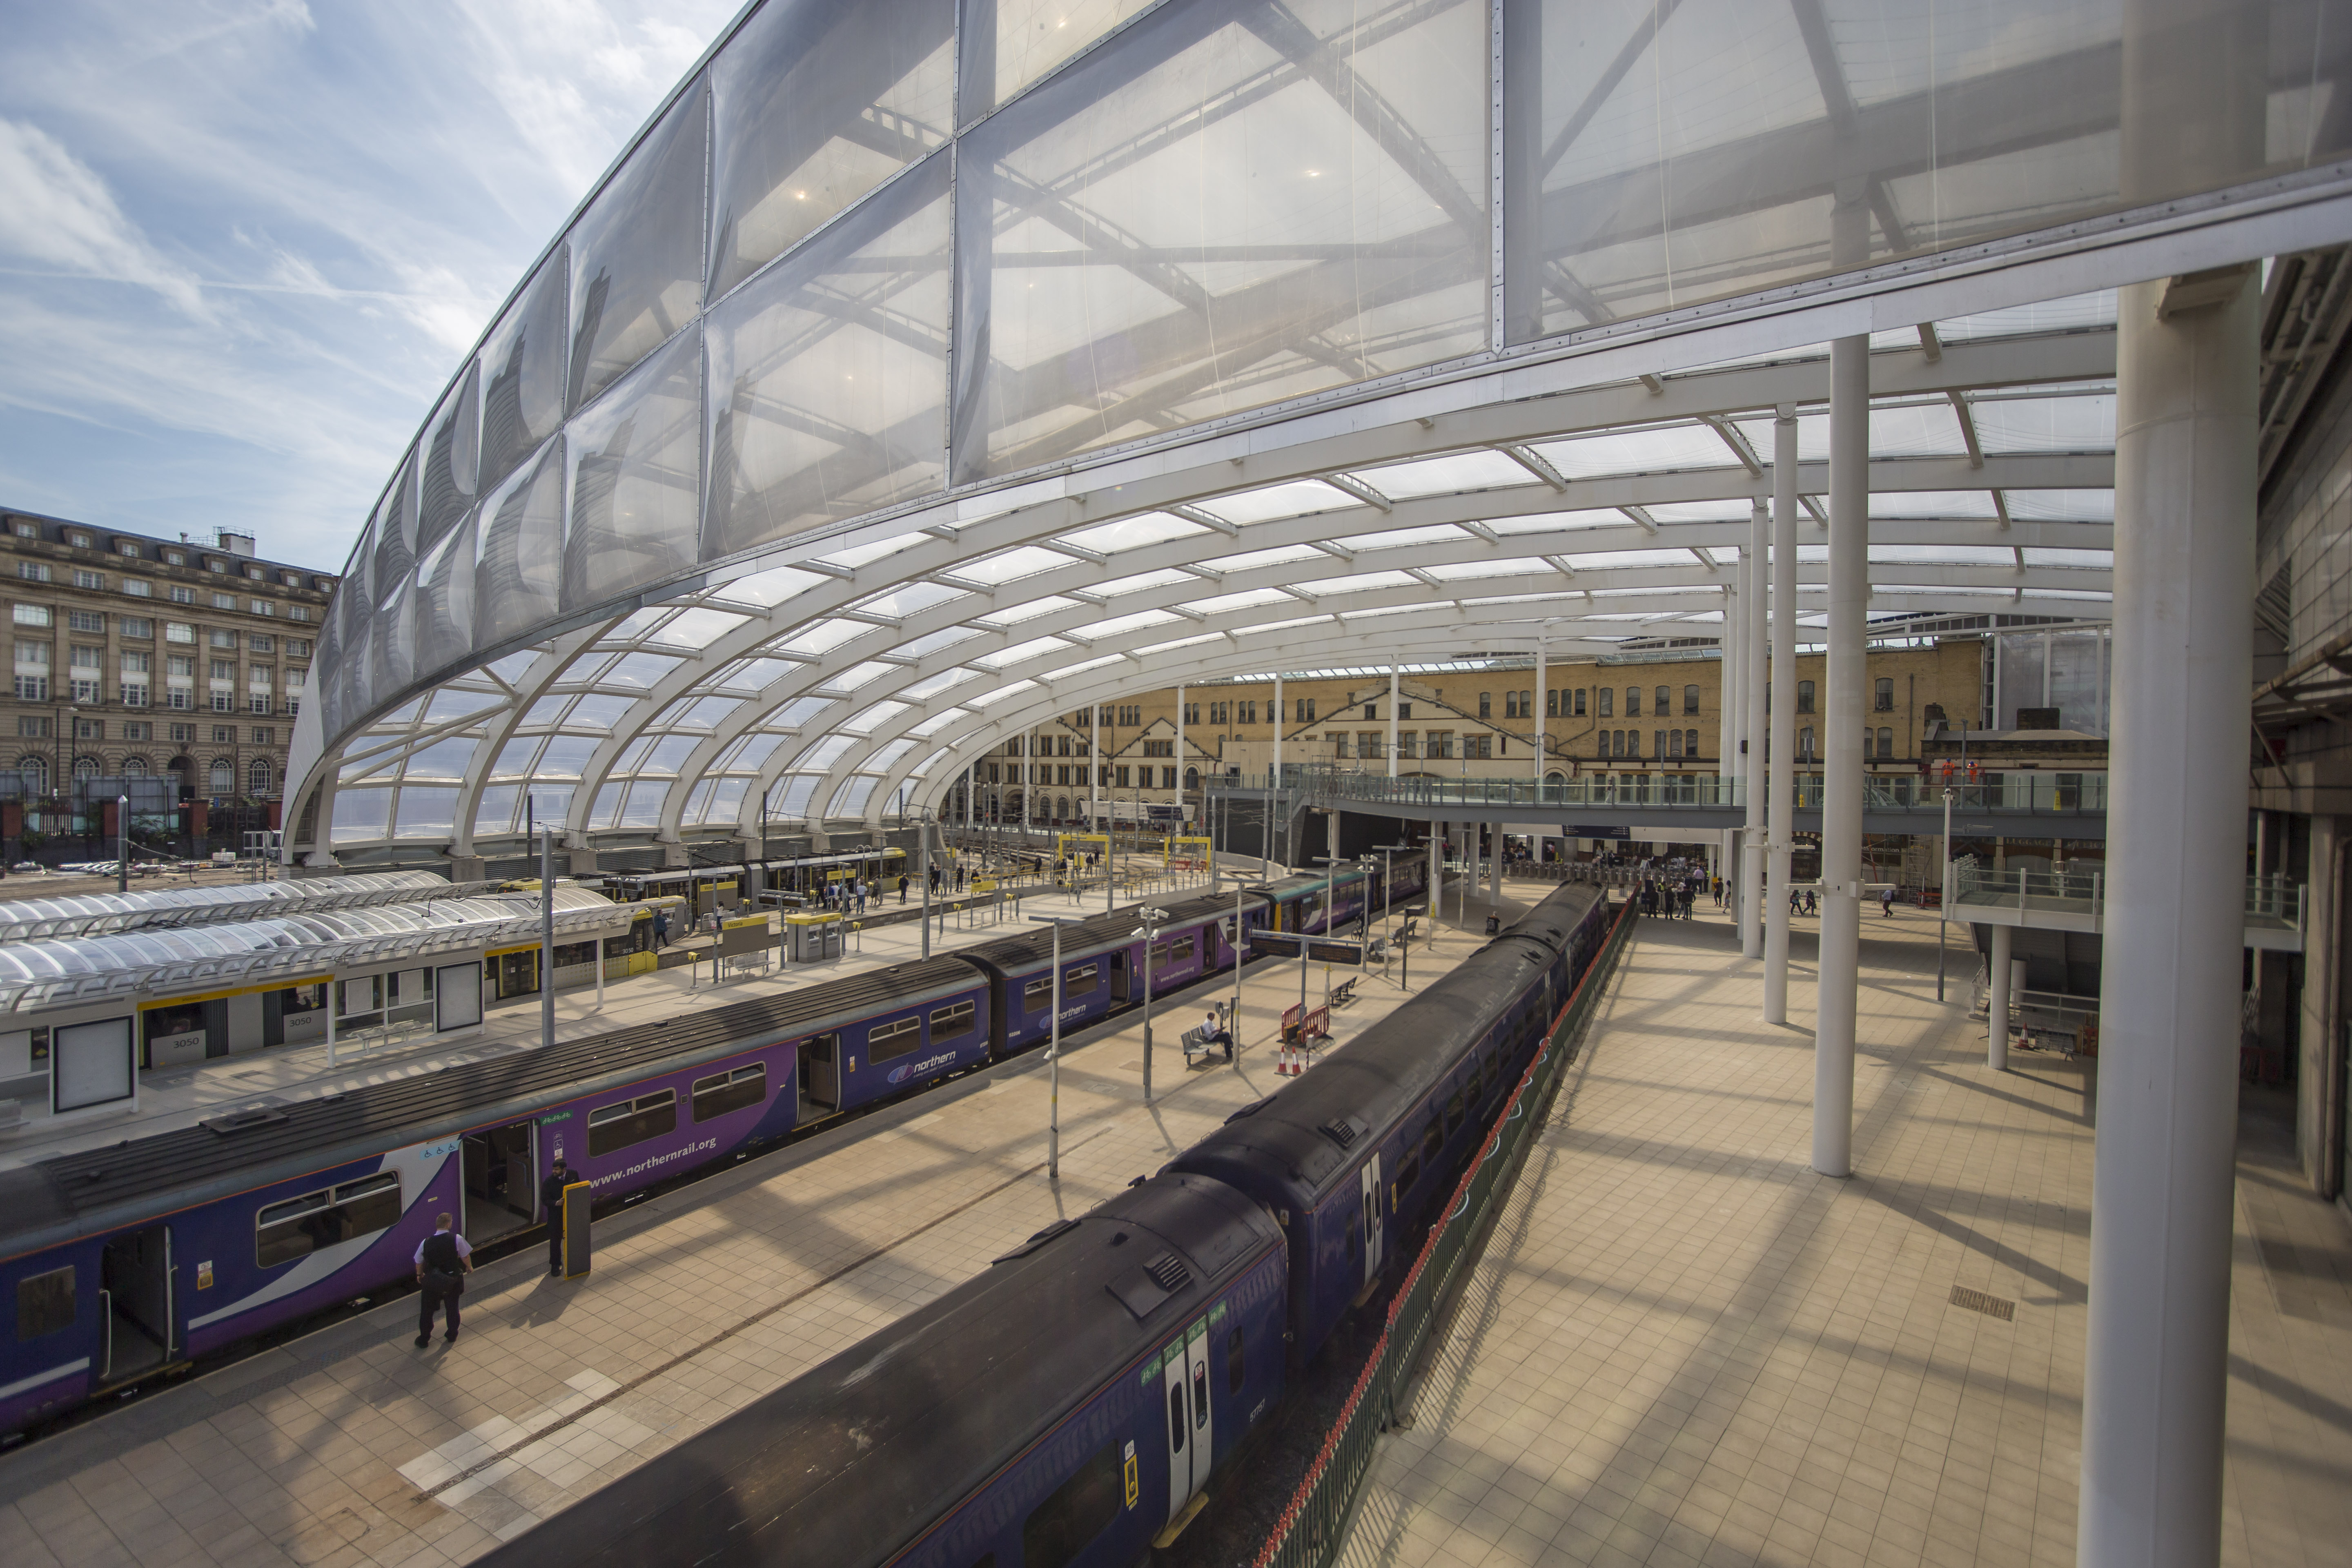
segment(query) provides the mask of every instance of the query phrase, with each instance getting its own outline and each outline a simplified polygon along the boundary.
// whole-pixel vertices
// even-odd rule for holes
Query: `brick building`
[[[236,846],[242,831],[276,826],[294,718],[304,695],[315,638],[338,579],[297,565],[257,559],[251,537],[226,532],[210,543],[159,538],[22,511],[0,511],[0,575],[10,607],[13,673],[1,721],[0,830],[7,857],[53,860],[109,852],[112,800],[127,789],[134,795],[133,837],[157,853]],[[164,789],[121,782],[163,780]]]

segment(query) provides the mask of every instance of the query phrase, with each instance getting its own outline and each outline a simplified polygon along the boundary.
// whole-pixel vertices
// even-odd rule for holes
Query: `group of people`
[[[1644,879],[1634,891],[1636,906],[1643,916],[1680,919],[1693,919],[1699,879],[1689,877]]]

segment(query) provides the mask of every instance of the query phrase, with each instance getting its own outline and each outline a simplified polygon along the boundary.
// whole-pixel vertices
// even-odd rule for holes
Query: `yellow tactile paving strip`
[[[1983,1068],[1982,1021],[1964,1017],[1966,953],[1955,941],[1953,1005],[1934,1003],[1932,921],[1911,915],[1866,926],[1853,1179],[1833,1182],[1810,1171],[1811,1033],[1761,1025],[1759,965],[1742,962],[1721,919],[1646,922],[1412,1405],[1408,1426],[1385,1439],[1342,1561],[1348,1564],[2061,1564],[2074,1562],[2092,1142],[2085,1066],[2032,1055],[1998,1079]],[[2341,1213],[2310,1197],[2252,1111],[2241,1168],[2224,1562],[2268,1565],[2352,1562],[2352,1248]],[[1811,938],[1800,932],[1790,1017],[1811,1021]],[[2018,1303],[2011,1322],[1951,1304],[1956,1284]]]

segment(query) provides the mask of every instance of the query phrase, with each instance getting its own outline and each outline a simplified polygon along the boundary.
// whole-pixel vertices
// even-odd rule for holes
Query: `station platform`
[[[16,1568],[295,1563],[319,1568],[462,1563],[962,1280],[1043,1226],[1100,1203],[1281,1083],[1273,1041],[1301,985],[1297,963],[1268,959],[1244,976],[1237,1061],[1185,1068],[1179,1039],[1212,997],[1232,999],[1230,975],[1154,1011],[1154,1100],[1142,1100],[1142,1022],[1132,1016],[1065,1041],[1059,1070],[1062,1167],[1058,1184],[1045,1176],[1049,1074],[1039,1052],[971,1076],[597,1221],[593,1272],[572,1284],[550,1279],[538,1246],[482,1268],[469,1282],[458,1341],[415,1350],[416,1300],[408,1295],[0,1455],[0,1562]],[[1516,918],[1533,900],[1483,905],[1474,895],[1460,927],[1441,924],[1412,946],[1408,974],[1416,991],[1483,945],[1486,914]],[[1332,1018],[1336,1045],[1385,1015],[1404,993],[1376,968]],[[1308,995],[1319,1002],[1323,966],[1311,965]]]
[[[1935,1002],[1933,915],[1864,916],[1853,1178],[1834,1181],[1810,1170],[1814,921],[1796,921],[1788,1027],[1760,1024],[1761,965],[1741,961],[1730,926],[1705,906],[1696,921],[1645,921],[1398,1429],[1385,1437],[1340,1560],[1348,1568],[1534,1564],[2070,1564],[2074,1561],[2095,1064],[2017,1053],[2007,1074],[1986,1069],[1983,1020],[1968,1018],[1965,936],[1954,936],[1952,1003]],[[2263,1567],[2352,1563],[2352,1226],[2301,1182],[2276,1092],[2249,1089],[2242,1106],[2222,1563]]]
[[[138,1106],[63,1120],[34,1119],[0,1136],[0,1168],[191,1124],[228,1110],[310,1098],[539,1047],[541,1042],[541,998],[535,994],[491,1005],[479,1028],[457,1037],[338,1047],[332,1063],[324,1042],[287,1046],[142,1072]],[[555,1037],[562,1041],[677,1016],[682,1010],[765,996],[917,959],[923,953],[920,919],[866,927],[839,959],[755,970],[738,978],[716,979],[709,953],[715,942],[708,936],[681,938],[663,956],[696,952],[698,960],[607,983],[601,1004],[593,985],[560,990],[556,996]],[[1104,889],[1097,884],[1076,893],[1029,891],[1000,914],[978,910],[936,921],[930,949],[936,956],[1028,930],[1028,916],[1092,916],[1106,911]],[[1203,871],[1191,883],[1171,879],[1144,895],[1160,901],[1208,893],[1211,880]],[[1263,880],[1255,861],[1242,874],[1244,886]],[[891,899],[876,906],[895,914],[901,908]],[[1229,893],[1236,884],[1229,870],[1221,885]]]

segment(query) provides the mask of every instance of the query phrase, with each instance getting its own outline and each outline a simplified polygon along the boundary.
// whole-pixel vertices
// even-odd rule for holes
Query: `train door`
[[[1173,1522],[1207,1481],[1213,1457],[1211,1381],[1209,1377],[1206,1321],[1195,1324],[1181,1346],[1169,1348],[1162,1378],[1166,1395],[1170,1472],[1168,1518]]]
[[[1110,953],[1110,999],[1115,1005],[1130,1000],[1129,956],[1127,950],[1118,950]]]
[[[1368,1289],[1378,1278],[1381,1268],[1384,1228],[1382,1221],[1381,1160],[1376,1151],[1360,1173],[1360,1189],[1363,1246],[1363,1286]]]
[[[464,1135],[461,1149],[464,1181],[464,1210],[460,1229],[470,1244],[478,1247],[533,1224],[537,1217],[535,1126],[529,1119]]]
[[[809,1121],[829,1115],[839,1110],[838,1034],[824,1034],[805,1040],[798,1047],[798,1095],[796,1122]]]
[[[102,1386],[133,1379],[174,1360],[172,1239],[170,1226],[162,1224],[110,1241],[101,1257],[101,1346],[99,1382]]]

